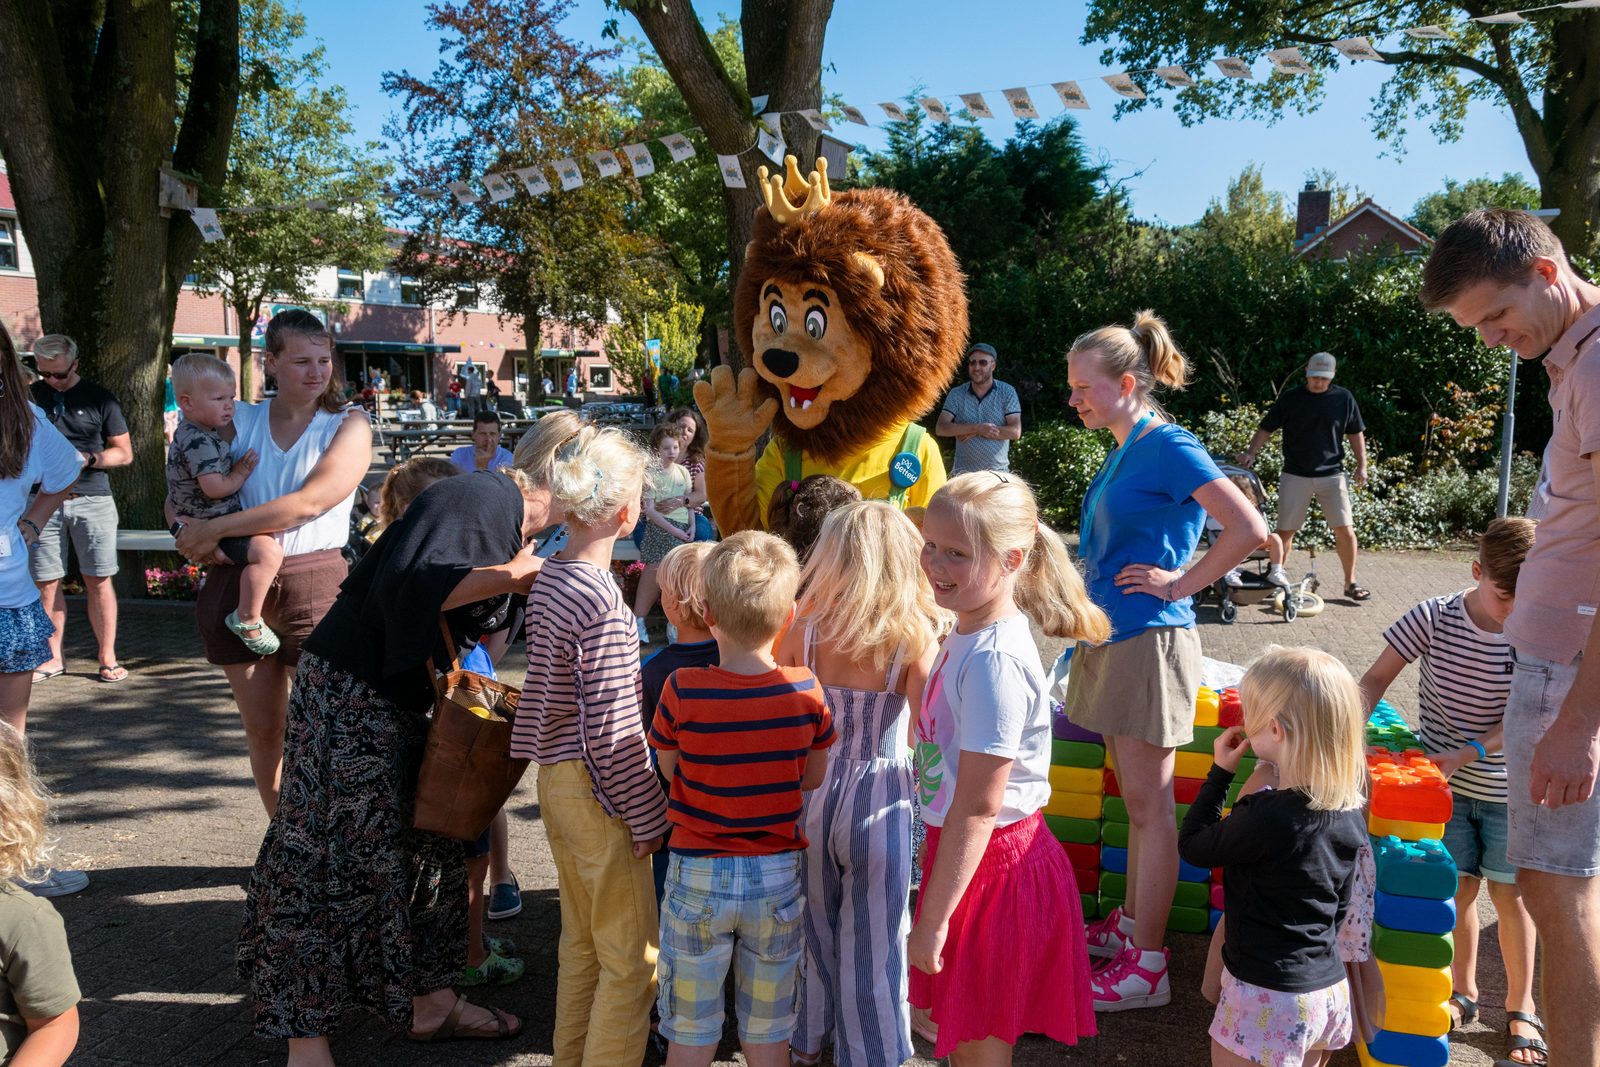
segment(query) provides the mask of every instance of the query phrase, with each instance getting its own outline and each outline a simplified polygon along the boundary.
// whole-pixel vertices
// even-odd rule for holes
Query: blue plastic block
[[[1178,877],[1180,881],[1203,883],[1209,883],[1211,879],[1212,869],[1207,867],[1200,867],[1186,862],[1179,857],[1179,872]]]
[[[1223,916],[1223,912],[1221,909],[1211,908],[1209,915],[1209,922],[1208,927],[1209,931],[1215,931]]]
[[[1375,893],[1375,922],[1391,930],[1443,935],[1454,931],[1457,916],[1453,899],[1432,900],[1386,893],[1380,890]]]
[[[1101,869],[1104,871],[1123,875],[1127,874],[1128,854],[1128,849],[1104,845],[1101,849]]]
[[[1440,901],[1453,899],[1457,886],[1457,872],[1454,862],[1438,840],[1406,842],[1392,836],[1372,839],[1377,871],[1377,889],[1388,894]]]
[[[1447,1067],[1450,1059],[1449,1043],[1447,1037],[1428,1037],[1385,1030],[1380,1030],[1366,1047],[1373,1058],[1389,1064],[1405,1065],[1405,1067]]]

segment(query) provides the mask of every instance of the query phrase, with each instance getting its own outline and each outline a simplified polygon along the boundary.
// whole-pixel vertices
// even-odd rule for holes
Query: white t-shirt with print
[[[923,818],[928,825],[941,826],[953,800],[962,753],[978,753],[1013,758],[997,827],[1004,827],[1030,817],[1048,802],[1050,793],[1051,713],[1047,684],[1026,615],[1018,613],[969,634],[953,632],[942,642],[927,686],[917,730],[918,786]]]

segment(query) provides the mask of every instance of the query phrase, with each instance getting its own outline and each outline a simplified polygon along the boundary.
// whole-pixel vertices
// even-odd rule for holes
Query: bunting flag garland
[[[615,153],[610,150],[601,150],[588,153],[588,157],[592,161],[600,175],[605,178],[619,176],[622,172],[622,167]]]
[[[884,102],[877,105],[884,111],[886,115],[891,121],[902,122],[907,120],[907,116],[903,109],[897,104],[892,102]]]
[[[1215,59],[1214,63],[1224,77],[1239,79],[1248,79],[1254,76],[1249,62],[1239,57],[1226,56]]]
[[[1424,25],[1405,29],[1404,33],[1411,38],[1421,40],[1450,40],[1451,34],[1442,27],[1437,25]]]
[[[1172,65],[1154,69],[1154,73],[1164,81],[1170,88],[1189,88],[1195,85],[1196,81],[1182,65]]]
[[[1069,109],[1089,109],[1090,106],[1079,85],[1076,81],[1052,82],[1052,87],[1056,92],[1063,106]]]
[[[946,124],[950,123],[950,116],[941,101],[934,97],[928,96],[922,96],[918,101],[932,120]]]
[[[782,136],[781,124],[782,114],[777,112],[771,112],[760,115],[760,121],[773,136],[780,137]]]
[[[204,241],[208,243],[213,243],[223,240],[225,235],[219,221],[217,212],[214,208],[200,207],[190,209],[191,217],[200,231]]]
[[[542,166],[531,166],[516,169],[512,172],[521,182],[530,195],[541,195],[551,192],[550,184]]]
[[[718,154],[717,158],[724,185],[730,188],[747,188],[747,184],[737,155],[722,155]]]
[[[1355,61],[1380,61],[1382,57],[1371,45],[1367,38],[1363,36],[1356,36],[1332,42],[1331,46],[1346,58]]]
[[[654,173],[655,169],[654,161],[646,145],[639,143],[624,146],[621,150],[627,159],[636,178],[646,177]]]
[[[831,123],[816,109],[804,109],[796,113],[817,132],[823,132],[832,129]]]
[[[556,161],[554,165],[561,186],[564,191],[570,191],[580,187],[585,183],[577,163],[573,158],[568,157]]]
[[[1471,21],[1492,25],[1514,25],[1524,23],[1525,19],[1522,15],[1516,12],[1510,12],[1476,17]]]
[[[760,114],[765,108],[770,98],[770,94],[763,94],[751,98],[752,114]]]
[[[765,129],[757,132],[757,148],[776,165],[782,166],[786,145],[782,138],[777,136]]]
[[[869,124],[863,112],[856,107],[846,104],[841,104],[841,110],[847,121],[864,126],[870,125]]]
[[[482,183],[488,192],[491,203],[499,203],[510,199],[515,195],[514,190],[503,174],[496,173],[489,173],[482,176]]]
[[[695,155],[695,149],[693,144],[686,135],[680,132],[665,136],[659,139],[668,150],[673,162],[683,162]]]
[[[973,117],[983,119],[993,119],[994,115],[981,93],[959,94],[965,108]]]
[[[1102,80],[1117,94],[1129,99],[1136,100],[1145,99],[1146,95],[1128,73],[1117,73],[1102,76]]]
[[[1041,117],[1026,88],[1018,87],[1002,91],[1015,117],[1019,119],[1027,119],[1036,120]]]
[[[1292,47],[1286,47],[1267,52],[1267,57],[1272,63],[1276,71],[1293,75],[1308,75],[1312,73],[1312,69],[1306,61],[1298,48]]]
[[[454,181],[446,184],[449,191],[454,195],[458,202],[465,206],[470,206],[478,203],[480,198],[466,181]]]

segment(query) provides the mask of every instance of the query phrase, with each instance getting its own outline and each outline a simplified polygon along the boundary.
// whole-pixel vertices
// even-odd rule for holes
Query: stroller
[[[1195,597],[1197,606],[1214,597],[1218,603],[1221,622],[1228,625],[1235,622],[1239,606],[1254,604],[1272,598],[1274,609],[1281,614],[1285,622],[1293,622],[1300,614],[1313,615],[1321,610],[1323,601],[1316,593],[1319,583],[1315,570],[1307,571],[1302,579],[1287,586],[1276,584],[1267,579],[1270,568],[1268,555],[1264,548],[1256,547],[1236,570],[1219,579]],[[1218,460],[1219,468],[1259,510],[1266,503],[1267,497],[1259,478],[1253,471]],[[1202,538],[1209,548],[1220,529],[1208,515]]]

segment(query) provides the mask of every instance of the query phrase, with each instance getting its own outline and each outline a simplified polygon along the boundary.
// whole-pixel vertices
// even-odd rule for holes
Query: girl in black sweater
[[[1270,649],[1246,674],[1240,685],[1245,726],[1227,729],[1214,744],[1215,762],[1180,831],[1179,852],[1190,864],[1224,867],[1225,925],[1221,997],[1210,1029],[1213,1064],[1323,1065],[1352,1039],[1350,993],[1335,942],[1336,931],[1350,901],[1358,854],[1366,835],[1362,810],[1366,775],[1360,694],[1349,671],[1333,657],[1310,648]],[[1240,797],[1227,820],[1221,817],[1227,790],[1246,748],[1279,767],[1279,787]]]

